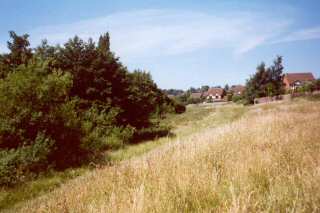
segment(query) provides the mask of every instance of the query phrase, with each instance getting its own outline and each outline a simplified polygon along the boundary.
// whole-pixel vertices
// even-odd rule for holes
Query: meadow
[[[320,204],[320,121],[320,102],[316,100],[297,99],[291,102],[282,102],[251,106],[246,107],[233,104],[218,106],[205,105],[201,106],[189,106],[185,114],[173,115],[165,119],[166,124],[173,126],[172,136],[164,137],[140,144],[132,145],[120,150],[108,153],[109,164],[90,169],[85,169],[74,177],[66,179],[60,184],[34,196],[18,200],[13,208],[5,208],[9,212],[318,212]],[[14,194],[24,194],[17,191]],[[50,182],[48,177],[45,182]]]

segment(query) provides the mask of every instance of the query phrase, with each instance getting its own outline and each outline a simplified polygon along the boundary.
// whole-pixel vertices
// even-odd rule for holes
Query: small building
[[[312,73],[308,72],[304,73],[287,73],[284,75],[283,82],[285,85],[286,90],[295,90],[305,84],[311,82],[315,80],[315,79]]]
[[[230,90],[232,91],[233,95],[238,95],[240,96],[241,94],[242,96],[245,90],[245,86],[239,85],[234,85],[232,86],[231,86]]]
[[[194,93],[191,93],[190,97],[194,99],[201,99],[202,97],[202,93],[198,92]]]
[[[214,87],[215,88],[210,88],[206,93],[205,91],[204,95],[207,100],[217,101],[221,101],[223,98],[224,90],[222,88]]]

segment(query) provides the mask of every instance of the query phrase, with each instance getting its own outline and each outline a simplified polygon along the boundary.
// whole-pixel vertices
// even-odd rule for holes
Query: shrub
[[[238,95],[233,95],[232,97],[232,101],[236,103],[237,103],[241,102],[244,98],[242,96]]]
[[[186,109],[185,105],[178,103],[176,103],[175,106],[175,112],[178,114],[184,113],[186,110]]]
[[[43,170],[43,168],[47,166],[47,162],[49,153],[51,152],[54,141],[46,136],[45,134],[39,133],[35,139],[34,143],[32,145],[24,146],[18,149],[4,150],[0,151],[0,185],[4,185],[9,186],[21,182],[24,178],[26,174],[33,172],[37,172]]]
[[[165,125],[154,125],[152,126],[147,128],[143,128],[138,130],[134,132],[132,142],[135,143],[141,142],[143,141],[152,140],[156,138],[168,136],[170,133],[170,127]]]
[[[119,127],[115,125],[117,115],[119,111],[119,108],[114,108],[103,106],[94,105],[83,114],[82,127],[85,133],[82,144],[83,148],[91,152],[92,153],[107,149],[116,149],[121,147],[128,142],[131,138],[133,134],[134,129],[130,126],[126,127]]]
[[[4,79],[0,81],[0,148],[5,149],[13,149],[17,150],[26,146],[33,146],[39,134],[43,134],[48,138],[54,142],[54,143],[48,154],[47,158],[50,164],[54,164],[58,167],[65,167],[76,163],[81,159],[83,152],[81,149],[81,139],[82,133],[80,120],[77,111],[77,101],[68,99],[68,91],[72,83],[72,78],[70,74],[63,74],[59,71],[55,71],[50,74],[45,73],[41,64],[35,65],[21,66],[15,71],[11,73]]]

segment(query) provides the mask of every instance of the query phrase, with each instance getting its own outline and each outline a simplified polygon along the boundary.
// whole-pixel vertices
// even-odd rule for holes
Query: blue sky
[[[47,38],[51,44],[63,43],[76,34],[85,39],[91,37],[95,40],[101,34],[108,31],[111,35],[111,45],[112,49],[126,66],[131,70],[139,68],[150,71],[157,84],[162,88],[180,88],[185,89],[191,86],[197,87],[203,85],[243,84],[249,75],[253,74],[258,63],[264,61],[269,65],[277,55],[284,56],[285,72],[313,72],[316,78],[320,77],[320,12],[320,2],[316,0],[255,1],[237,0],[224,1],[204,0],[200,1],[182,0],[178,1],[158,0],[119,0],[115,1],[105,0],[57,0],[53,1],[33,0],[1,0],[0,9],[0,52],[5,52],[9,30],[30,34],[31,45],[35,47],[42,39]]]

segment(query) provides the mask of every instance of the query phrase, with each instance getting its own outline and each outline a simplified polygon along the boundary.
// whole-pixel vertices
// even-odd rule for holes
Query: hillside
[[[290,103],[277,103],[247,107],[232,105],[212,107],[200,107],[194,106],[188,109],[186,114],[176,116],[167,122],[177,126],[174,132],[176,137],[161,138],[155,141],[155,145],[141,144],[118,153],[112,153],[113,165],[96,169],[70,181],[53,191],[33,200],[21,203],[10,211],[17,212],[148,212],[188,212],[192,211],[247,212],[267,211],[274,212],[314,212],[319,211],[320,201],[320,174],[319,169],[320,153],[320,102],[300,99]]]

